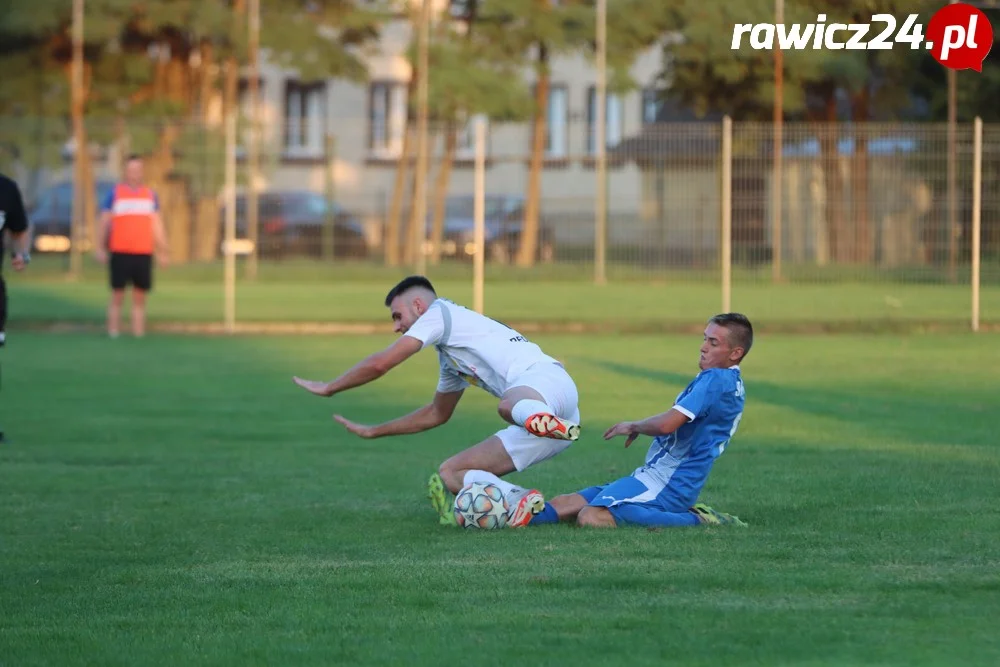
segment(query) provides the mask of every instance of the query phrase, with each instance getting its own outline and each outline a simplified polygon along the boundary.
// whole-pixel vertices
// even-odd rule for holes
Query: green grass
[[[740,431],[712,474],[702,499],[751,523],[747,530],[716,528],[598,531],[556,526],[478,534],[440,528],[422,496],[426,477],[442,459],[500,428],[493,400],[482,392],[466,395],[452,423],[425,434],[369,442],[350,437],[329,419],[334,410],[361,421],[383,420],[416,408],[433,393],[435,360],[425,353],[378,382],[327,401],[306,394],[289,381],[293,374],[328,378],[392,338],[209,338],[151,336],[142,340],[32,333],[14,336],[4,351],[0,417],[13,442],[0,448],[0,664],[8,665],[499,665],[991,665],[1000,663],[1000,642],[994,629],[1000,547],[1000,452],[996,440],[996,376],[1000,355],[992,337],[967,335],[760,337],[744,367],[749,401]],[[648,439],[627,450],[599,438],[604,427],[665,409],[696,369],[697,336],[617,337],[539,337],[545,349],[565,360],[581,386],[584,435],[569,451],[513,479],[554,495],[628,473],[641,461]]]
[[[572,323],[654,332],[664,327],[699,325],[722,307],[722,290],[715,276],[681,271],[652,275],[644,279],[614,280],[602,287],[591,284],[589,267],[540,267],[522,274],[492,266],[485,287],[485,308],[491,316],[513,323],[565,324]],[[800,326],[867,330],[927,324],[957,328],[967,327],[971,316],[970,287],[966,284],[850,280],[846,275],[833,282],[790,282],[776,285],[755,272],[738,272],[733,279],[731,307],[747,313],[762,326],[771,330]],[[324,271],[309,263],[263,264],[258,281],[239,280],[236,290],[236,317],[238,322],[389,322],[383,300],[388,289],[409,271],[370,264],[349,264]],[[12,279],[13,326],[56,322],[101,323],[108,291],[100,268],[88,264],[82,281],[68,282],[49,257],[37,273],[19,275]],[[221,322],[224,316],[224,287],[219,267],[193,265],[158,272],[149,310],[151,322]],[[428,271],[440,293],[472,307],[471,269],[464,266],[448,265]],[[1000,323],[1000,283],[982,286],[981,317],[985,323]]]

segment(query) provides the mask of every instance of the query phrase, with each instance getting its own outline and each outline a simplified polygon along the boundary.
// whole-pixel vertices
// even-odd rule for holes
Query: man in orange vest
[[[154,253],[161,267],[168,263],[168,248],[156,194],[143,183],[143,162],[139,156],[133,155],[128,158],[125,169],[125,181],[116,185],[102,205],[101,226],[96,253],[97,259],[103,263],[108,261],[112,296],[107,315],[107,332],[112,337],[118,337],[120,314],[126,286],[132,285],[131,325],[133,334],[138,337],[145,334],[146,295],[152,288],[152,265]]]

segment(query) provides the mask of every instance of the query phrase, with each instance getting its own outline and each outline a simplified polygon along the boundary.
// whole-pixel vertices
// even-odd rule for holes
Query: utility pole
[[[250,111],[247,159],[248,172],[247,181],[247,225],[251,251],[247,258],[246,276],[254,280],[258,275],[259,243],[259,202],[257,188],[259,172],[259,132],[260,128],[259,99],[259,76],[260,0],[249,0],[248,11],[249,15],[248,46],[250,66],[250,78],[248,87]]]
[[[416,262],[416,274],[423,275],[426,271],[426,257],[424,249],[426,234],[426,189],[428,166],[428,90],[429,68],[429,29],[432,0],[422,0],[418,49],[418,120],[417,169],[414,181],[414,210],[412,236],[413,249]]]
[[[957,282],[957,246],[959,231],[958,223],[957,170],[957,71],[948,67],[947,76],[947,190],[948,224],[947,228],[948,268],[948,278],[950,282]],[[962,0],[964,4],[980,9],[999,9],[1000,5],[996,0]],[[959,0],[950,0],[950,4],[955,4]]]
[[[772,181],[772,281],[777,283],[782,281],[783,227],[782,213],[783,197],[783,50],[779,48],[774,51],[775,81],[775,96],[773,108],[773,157],[774,165]],[[784,24],[784,0],[775,0],[776,24]]]
[[[597,76],[595,100],[596,110],[595,116],[596,124],[595,138],[597,155],[596,166],[595,231],[595,284],[602,285],[606,283],[607,202],[606,118],[607,110],[606,60],[607,24],[607,0],[597,0],[596,50],[597,54]]]
[[[84,110],[83,44],[84,40],[84,0],[73,0],[72,15],[72,64],[71,77],[72,121],[74,136],[74,181],[72,209],[70,259],[70,272],[73,278],[80,278],[82,271],[83,247],[83,230],[86,218],[85,204],[88,198],[85,192],[84,156],[87,149],[85,143]]]

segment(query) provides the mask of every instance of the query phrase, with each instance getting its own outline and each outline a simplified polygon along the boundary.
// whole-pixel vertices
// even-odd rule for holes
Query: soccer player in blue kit
[[[700,372],[678,396],[669,410],[639,421],[623,421],[605,431],[605,440],[624,435],[626,448],[641,434],[654,437],[643,464],[630,475],[607,484],[556,497],[531,519],[529,526],[575,519],[579,526],[610,527],[629,525],[669,527],[708,524],[747,525],[737,518],[696,502],[715,461],[724,451],[737,430],[744,410],[745,391],[739,367],[753,343],[753,328],[747,317],[738,313],[725,313],[711,318],[704,332],[699,364]]]

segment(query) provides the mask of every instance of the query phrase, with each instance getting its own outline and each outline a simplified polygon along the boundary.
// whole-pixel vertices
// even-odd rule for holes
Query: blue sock
[[[529,524],[527,525],[538,525],[556,523],[560,521],[556,510],[550,503],[546,502],[543,510],[539,513],[533,516]]]

